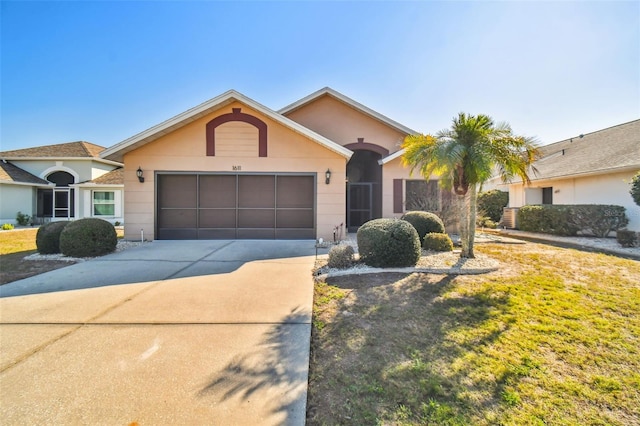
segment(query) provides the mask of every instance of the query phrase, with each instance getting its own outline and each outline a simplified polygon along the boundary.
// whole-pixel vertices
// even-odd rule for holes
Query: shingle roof
[[[91,183],[98,184],[109,185],[120,184],[124,184],[124,168],[119,168],[111,171],[97,178],[90,181]]]
[[[99,154],[106,148],[104,147],[83,141],[72,142],[36,147],[0,152],[0,157],[7,158],[46,158],[50,157],[69,158],[99,158]]]
[[[9,182],[44,185],[48,185],[50,182],[46,181],[14,165],[9,162],[0,161],[0,181]]]
[[[532,176],[533,180],[566,177],[575,175],[604,173],[619,169],[625,169],[640,168],[640,119],[541,147],[542,157],[534,163],[537,173]]]

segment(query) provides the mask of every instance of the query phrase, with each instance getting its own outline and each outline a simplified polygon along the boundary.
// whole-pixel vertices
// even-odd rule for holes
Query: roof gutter
[[[617,168],[603,169],[595,171],[554,176],[549,177],[535,178],[530,178],[531,183],[539,183],[549,181],[567,179],[585,177],[607,174],[614,173],[618,173],[628,171],[640,171],[640,164],[637,165],[627,166]],[[507,182],[507,184],[523,184],[522,180],[516,180],[518,181]]]

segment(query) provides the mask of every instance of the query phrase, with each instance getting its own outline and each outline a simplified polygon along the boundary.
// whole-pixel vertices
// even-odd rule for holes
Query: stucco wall
[[[317,173],[317,206],[316,213],[317,237],[332,238],[334,227],[345,221],[345,197],[346,159],[339,155],[238,102],[234,102],[177,130],[126,154],[124,158],[125,198],[125,238],[138,240],[142,229],[146,239],[154,239],[155,195],[156,185],[155,172],[174,171],[194,172],[209,171],[248,173],[255,172],[308,172]],[[220,115],[230,113],[233,108],[241,108],[242,112],[256,116],[267,124],[267,157],[232,156],[228,151],[225,156],[206,156],[206,135],[205,130],[207,122]],[[139,166],[144,170],[145,183],[139,183],[135,172]],[[332,171],[331,184],[325,185],[324,174],[327,169]]]
[[[0,225],[6,223],[16,224],[16,216],[19,211],[30,216],[34,215],[35,206],[34,195],[34,189],[30,186],[24,185],[4,184],[0,184]]]
[[[364,142],[378,145],[384,147],[391,153],[398,151],[405,135],[383,123],[356,110],[331,96],[323,96],[310,103],[287,114],[287,117],[324,136],[342,145],[356,143],[359,138],[364,138]]]
[[[630,222],[627,228],[640,232],[640,207],[635,204],[629,193],[630,187],[629,183],[635,172],[622,172],[603,175],[586,176],[578,178],[536,181],[528,188],[523,188],[521,184],[511,185],[509,206],[514,207],[520,207],[526,204],[540,204],[542,200],[542,187],[553,187],[553,204],[610,204],[624,206]],[[539,193],[539,197],[534,195]]]
[[[522,184],[511,184],[508,191],[509,193],[509,198],[508,207],[520,207],[524,205],[524,192]]]
[[[397,158],[383,165],[383,192],[382,196],[383,200],[383,217],[393,218],[394,217],[399,218],[406,210],[405,206],[406,198],[406,180],[417,180],[424,179],[418,172],[410,173],[410,169],[402,165],[401,158]],[[394,198],[393,181],[396,179],[403,179],[402,189],[403,211],[402,213],[394,213]],[[437,179],[434,175],[431,179]]]

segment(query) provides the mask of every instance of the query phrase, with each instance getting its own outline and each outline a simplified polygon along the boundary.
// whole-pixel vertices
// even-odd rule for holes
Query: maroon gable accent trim
[[[367,150],[375,152],[381,155],[383,158],[389,155],[389,151],[385,148],[377,145],[365,142],[353,143],[344,145],[344,147],[353,151],[358,150]]]
[[[402,197],[403,193],[403,179],[393,179],[393,213],[403,213],[403,201]]]
[[[236,121],[245,122],[252,125],[258,129],[259,135],[259,157],[267,157],[267,126],[265,122],[254,116],[241,112],[241,108],[232,108],[232,112],[218,116],[206,124],[206,156],[215,156],[215,128],[227,122]]]

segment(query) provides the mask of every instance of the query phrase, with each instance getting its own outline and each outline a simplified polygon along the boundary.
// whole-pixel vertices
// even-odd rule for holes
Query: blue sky
[[[519,2],[515,1],[310,2],[118,1],[101,2],[1,1],[1,116],[0,151],[80,140],[110,146],[232,88],[276,111],[326,85],[419,132],[430,133],[448,127],[457,112],[483,113],[510,123],[516,133],[536,137],[545,144],[640,118],[640,1],[592,1]]]

